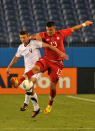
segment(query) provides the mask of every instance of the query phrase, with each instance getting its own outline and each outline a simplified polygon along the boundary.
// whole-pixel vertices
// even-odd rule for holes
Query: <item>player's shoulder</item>
[[[61,34],[61,30],[56,30],[56,35],[60,35]]]
[[[38,34],[42,37],[43,37],[47,36],[47,32],[41,32]]]
[[[58,35],[60,35],[67,31],[67,29],[60,29],[62,30],[57,30],[56,33]]]
[[[30,40],[29,44],[31,45],[32,44],[34,40]]]
[[[41,44],[43,42],[41,41],[35,40],[31,40],[29,44],[30,46],[34,46],[34,47],[39,45],[37,44]]]
[[[22,42],[18,47],[18,49],[22,49],[24,45]]]
[[[37,43],[37,40],[30,40],[29,45],[33,45],[33,44]]]
[[[59,31],[61,30],[56,30],[55,34],[56,32],[56,34],[61,32]]]
[[[73,29],[71,28],[65,28],[67,29],[63,29],[59,30],[59,32],[63,32],[70,31]]]

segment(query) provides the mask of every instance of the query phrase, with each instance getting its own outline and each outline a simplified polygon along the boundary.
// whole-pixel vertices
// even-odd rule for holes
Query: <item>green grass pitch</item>
[[[24,99],[24,95],[0,95],[0,131],[95,131],[95,96],[94,94],[92,95],[78,95],[74,96],[75,98],[68,97],[68,95],[57,95],[51,113],[47,115],[43,112],[39,114],[37,117],[33,118],[31,118],[32,113],[33,109],[31,101],[30,102],[28,110],[22,112],[19,110],[21,105],[23,104]],[[44,111],[44,110],[48,103],[48,95],[38,95],[40,107],[41,107],[42,111]],[[83,99],[76,99],[77,97]]]

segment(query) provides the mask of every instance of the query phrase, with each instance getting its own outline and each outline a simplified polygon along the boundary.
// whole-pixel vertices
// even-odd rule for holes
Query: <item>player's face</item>
[[[53,27],[46,27],[46,30],[48,34],[48,36],[53,36],[55,34],[55,30],[56,30],[55,26],[51,26]]]
[[[20,35],[20,38],[21,42],[25,44],[26,46],[29,41],[29,35],[27,34],[23,35]]]

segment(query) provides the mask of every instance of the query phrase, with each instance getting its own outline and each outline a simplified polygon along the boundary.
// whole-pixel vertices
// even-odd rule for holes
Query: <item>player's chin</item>
[[[48,33],[48,36],[52,37],[53,35],[53,33]]]

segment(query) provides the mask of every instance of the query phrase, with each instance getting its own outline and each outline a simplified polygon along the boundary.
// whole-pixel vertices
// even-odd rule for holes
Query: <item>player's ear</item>
[[[46,31],[48,29],[47,25],[46,27]]]

